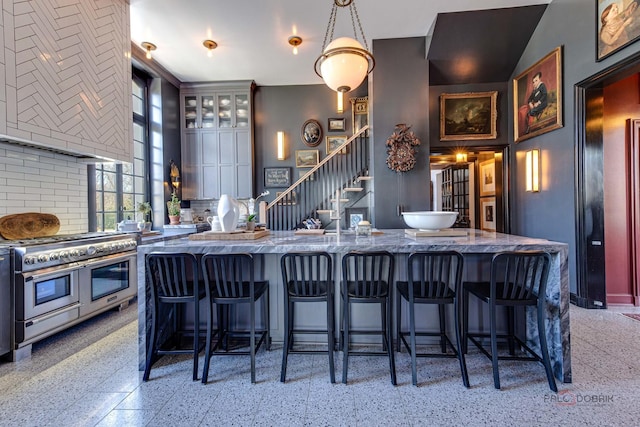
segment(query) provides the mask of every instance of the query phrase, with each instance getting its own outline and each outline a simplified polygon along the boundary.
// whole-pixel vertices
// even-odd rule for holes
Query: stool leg
[[[265,315],[266,338],[266,350],[271,352],[271,347],[270,324],[270,294],[268,286],[265,292],[265,306],[266,306],[264,311]]]
[[[198,370],[198,365],[199,343],[199,335],[200,331],[199,327],[200,323],[199,308],[199,302],[200,304],[198,286],[195,286],[194,293],[195,297],[194,300],[194,328],[193,351],[193,369],[192,380],[197,382]]]
[[[208,302],[207,330],[206,342],[205,347],[205,355],[203,371],[201,383],[206,384],[208,380],[208,374],[210,362],[211,354],[212,333],[213,315],[213,310],[212,303]],[[219,315],[221,309],[219,305],[217,311],[219,320],[221,318]],[[219,323],[218,326],[220,331],[222,327]],[[218,339],[220,339],[220,335],[218,335]]]
[[[384,336],[386,337],[387,325],[388,324],[387,319],[387,315],[386,304],[384,301],[381,305],[381,311],[382,327],[382,331],[383,331],[385,335]],[[388,343],[386,338],[384,340],[383,338],[383,351],[388,351],[387,347],[389,343]]]
[[[391,382],[394,387],[397,383],[394,354],[392,336],[392,306],[392,294],[390,288],[388,298],[388,305],[385,300],[383,303],[385,306],[386,311],[385,324],[385,329],[387,346],[386,346],[389,357],[390,368],[391,378]]]
[[[515,320],[514,307],[508,306],[506,307],[507,315],[507,320],[508,346],[510,355],[515,355],[515,342],[514,338],[515,330]]]
[[[462,341],[461,343],[462,347],[460,351],[466,355],[468,351],[468,327],[469,305],[469,292],[463,288],[461,291],[462,295],[462,311],[461,315],[462,321],[462,335],[461,337]]]
[[[256,313],[255,300],[250,302],[250,346],[251,368],[251,382],[255,383],[255,338],[255,331]]]
[[[343,374],[342,383],[347,384],[348,365],[349,347],[349,299],[345,292],[343,300],[343,311],[342,309],[343,317],[343,369]]]
[[[492,299],[489,304],[490,318],[491,350],[492,362],[494,381],[494,386],[496,389],[500,389],[500,384],[498,366],[497,334],[496,329],[496,308],[495,304]]]
[[[284,317],[284,324],[285,328],[284,335],[283,352],[280,381],[284,383],[286,378],[287,361],[289,349],[289,341],[291,328],[289,319],[290,315],[291,303],[289,299],[288,295],[285,291]]]
[[[150,341],[147,350],[145,368],[143,376],[143,381],[148,381],[150,373],[151,366],[153,362],[155,352],[156,340],[156,335],[155,337],[157,326],[156,303],[152,303],[151,314],[152,319],[151,326],[151,330],[149,335]]]
[[[409,306],[409,322],[410,342],[410,346],[412,374],[412,384],[417,387],[417,364],[416,347],[415,324],[415,306],[410,295]]]
[[[545,369],[550,389],[554,392],[558,391],[553,371],[551,366],[550,359],[546,337],[544,321],[544,304],[540,300],[540,298],[544,298],[544,296],[539,297],[537,314],[538,320],[538,333],[543,362]]]
[[[460,365],[463,382],[464,386],[468,388],[470,387],[468,376],[467,366],[466,365],[465,354],[462,350],[461,335],[460,312],[459,305],[460,307],[460,301],[457,293],[454,302],[454,324],[456,336],[457,355]]]
[[[440,336],[441,353],[446,353],[447,349],[447,343],[445,338],[446,330],[446,325],[445,308],[443,304],[438,304],[439,314]]]
[[[396,351],[400,353],[401,351],[401,341],[402,337],[401,324],[402,320],[401,316],[402,300],[402,296],[398,292],[396,303]]]
[[[331,383],[335,383],[334,351],[334,318],[333,301],[331,292],[327,292],[327,351],[329,360],[330,378]]]

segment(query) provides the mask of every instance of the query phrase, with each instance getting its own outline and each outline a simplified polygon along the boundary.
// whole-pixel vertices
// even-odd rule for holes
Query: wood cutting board
[[[405,234],[410,237],[416,238],[417,237],[448,237],[467,236],[469,232],[465,229],[453,229],[443,229],[436,231],[432,231],[413,229],[405,229]]]
[[[266,236],[270,234],[270,230],[258,230],[253,232],[245,231],[226,232],[208,231],[200,233],[192,234],[188,236],[189,240],[254,240]]]
[[[60,222],[56,215],[43,213],[31,213],[25,213],[8,215],[0,218],[0,234],[3,238],[11,240],[17,240],[31,238],[44,237],[54,235],[60,230]]]

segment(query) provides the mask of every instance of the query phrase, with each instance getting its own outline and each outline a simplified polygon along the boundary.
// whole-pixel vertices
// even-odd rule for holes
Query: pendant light
[[[368,45],[359,18],[354,0],[334,0],[322,48],[322,54],[315,60],[314,69],[316,74],[322,78],[327,86],[338,92],[348,92],[358,87],[369,73],[373,70],[375,63],[373,56],[369,51]],[[348,7],[351,16],[351,20],[355,38],[345,37],[340,37],[334,40],[333,35],[338,7],[342,8]],[[364,46],[358,40],[358,33],[356,29],[356,21]]]

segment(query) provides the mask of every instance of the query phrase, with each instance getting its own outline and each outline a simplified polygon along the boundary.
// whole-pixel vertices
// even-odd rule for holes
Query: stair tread
[[[362,181],[371,180],[374,178],[371,176],[361,176],[357,178],[358,181]]]
[[[346,187],[348,188],[344,188],[343,191],[350,192],[358,192],[363,191],[363,188],[359,187]]]
[[[348,202],[350,200],[346,198],[341,198],[340,201],[342,203]],[[334,203],[338,200],[335,199],[331,199],[330,201]]]
[[[333,211],[331,210],[323,209],[321,210],[316,210],[316,213],[321,214],[331,213]]]

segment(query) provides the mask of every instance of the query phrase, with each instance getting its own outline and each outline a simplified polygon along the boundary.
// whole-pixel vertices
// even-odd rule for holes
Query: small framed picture
[[[345,118],[329,118],[328,121],[328,131],[345,131]]]
[[[329,154],[336,150],[338,147],[347,141],[347,135],[340,135],[336,136],[326,136],[326,153]],[[345,147],[340,154],[347,154],[347,149]]]
[[[296,205],[297,203],[297,195],[295,191],[292,191],[292,192],[286,195],[283,199],[278,202],[278,204],[285,205]],[[276,192],[276,198],[280,197],[284,192]]]
[[[495,160],[491,159],[479,163],[480,169],[480,197],[489,196],[495,195],[496,187],[496,182]]]
[[[300,179],[304,177],[308,172],[308,170],[307,170],[301,169],[303,170],[298,170],[298,179]],[[316,180],[314,178],[315,173],[313,174],[311,174],[307,179],[308,181],[312,181]]]
[[[487,198],[481,198],[480,201],[481,227],[482,230],[491,231],[496,231],[496,197],[489,197]]]
[[[265,167],[264,170],[264,187],[287,187],[291,185],[291,167]]]
[[[296,167],[300,168],[315,167],[319,162],[319,150],[296,150]]]
[[[355,229],[358,223],[364,220],[368,220],[368,208],[355,208],[345,208],[345,227],[351,229]]]

